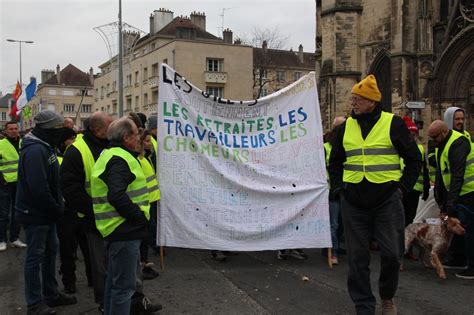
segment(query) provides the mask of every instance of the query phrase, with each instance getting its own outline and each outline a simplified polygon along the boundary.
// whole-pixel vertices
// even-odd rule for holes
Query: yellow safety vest
[[[141,210],[149,221],[150,216],[149,211],[150,207],[149,202],[149,190],[148,190],[145,176],[138,160],[125,150],[119,147],[115,147],[110,149],[104,150],[94,166],[92,170],[91,179],[91,190],[96,227],[103,237],[107,237],[119,226],[126,221],[108,201],[107,195],[108,193],[108,188],[105,182],[99,177],[105,170],[108,163],[112,157],[116,156],[120,157],[126,161],[129,167],[130,171],[134,174],[135,178],[133,182],[128,185],[126,193],[133,203],[139,206]]]
[[[437,163],[440,168],[441,173],[443,182],[448,192],[450,188],[451,174],[451,167],[449,161],[449,151],[451,146],[453,142],[459,138],[464,136],[463,134],[456,131],[452,129],[452,133],[447,142],[440,157],[440,159],[438,162],[438,149],[436,149],[436,153]],[[474,145],[470,141],[471,150],[467,157],[463,183],[460,194],[461,196],[474,191]]]
[[[147,187],[149,190],[149,199],[150,203],[153,202],[160,200],[160,191],[159,189],[157,177],[154,169],[152,165],[148,159],[140,155],[139,159],[142,169],[146,179]]]
[[[154,151],[157,156],[157,142],[153,136],[151,136],[151,140],[154,150]]]
[[[429,162],[430,161],[432,157],[434,157],[436,161],[436,153],[434,152],[432,152],[428,154],[428,164],[429,177],[430,181],[434,183],[435,182],[436,174],[436,167],[431,166],[431,164]]]
[[[423,192],[424,185],[423,174],[423,166],[414,187],[413,186],[413,190],[420,192]],[[425,159],[424,150],[423,146],[421,144],[417,144],[419,150],[421,154],[423,163],[424,163]],[[400,158],[401,169],[403,173],[403,171],[404,167],[404,165],[405,167],[403,158]]]
[[[328,170],[329,162],[330,155],[332,148],[331,144],[329,142],[325,142],[324,144],[325,152],[325,158],[326,170],[328,183],[330,183]]]
[[[85,141],[83,137],[79,137],[71,145],[75,147],[80,152],[82,159],[84,167],[85,175],[85,189],[88,195],[91,196],[91,186],[90,181],[92,169],[95,163],[95,160],[91,151],[89,147]],[[82,217],[86,216],[82,213],[78,212],[78,216],[82,218]]]
[[[15,148],[7,138],[5,138],[0,140],[0,171],[3,175],[3,177],[7,183],[17,182],[18,174],[18,168],[19,154]],[[19,144],[21,147],[21,139]]]
[[[382,112],[380,117],[364,141],[358,121],[352,118],[347,119],[345,131],[343,139],[343,145],[346,155],[346,161],[344,164],[343,181],[349,183],[358,183],[362,181],[364,177],[370,182],[375,183],[383,183],[391,181],[399,181],[402,175],[400,164],[400,158],[398,152],[392,144],[390,136],[390,126],[394,115],[390,113]]]

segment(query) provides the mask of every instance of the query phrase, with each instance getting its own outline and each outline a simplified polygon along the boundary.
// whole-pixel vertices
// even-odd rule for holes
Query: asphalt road
[[[243,252],[228,258],[226,262],[219,262],[211,260],[210,251],[168,248],[164,259],[165,265],[158,278],[145,282],[145,293],[154,301],[163,304],[163,309],[159,314],[350,314],[355,312],[346,289],[347,266],[345,256],[341,256],[340,265],[330,270],[318,249],[305,250],[309,255],[309,259],[305,261],[290,259],[286,261],[278,261],[274,251],[254,252]],[[457,279],[451,271],[447,271],[447,280],[443,281],[438,279],[433,269],[426,269],[421,262],[407,261],[405,265],[405,271],[401,273],[399,288],[396,298],[396,303],[400,314],[474,314],[474,281]],[[9,248],[6,252],[0,253],[0,315],[9,314],[26,314],[23,281],[23,266],[25,250]],[[93,298],[92,289],[87,287],[81,258],[78,260],[78,291],[76,295],[79,301],[76,305],[57,308],[58,314],[98,314]],[[377,292],[378,267],[379,263],[378,254],[373,252],[372,266],[372,291]],[[151,260],[158,264],[158,257],[151,253]],[[58,275],[59,286],[62,291],[61,281]]]

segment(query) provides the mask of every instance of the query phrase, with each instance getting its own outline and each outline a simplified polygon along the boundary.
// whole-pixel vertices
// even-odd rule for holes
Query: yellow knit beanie
[[[353,86],[352,91],[353,94],[356,94],[372,101],[379,102],[381,101],[381,94],[378,88],[375,76],[371,74]]]

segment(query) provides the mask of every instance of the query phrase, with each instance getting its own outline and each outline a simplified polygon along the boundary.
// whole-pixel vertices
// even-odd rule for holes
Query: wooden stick
[[[327,251],[328,257],[327,255],[328,261],[328,263],[331,270],[332,268],[332,248],[328,248]]]
[[[160,262],[161,270],[164,270],[164,247],[162,246],[160,246]]]

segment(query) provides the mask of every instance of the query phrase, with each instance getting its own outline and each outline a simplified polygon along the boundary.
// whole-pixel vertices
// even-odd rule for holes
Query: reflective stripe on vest
[[[452,129],[452,133],[445,146],[442,153],[441,152],[440,160],[438,164],[440,168],[442,179],[446,189],[449,191],[450,186],[451,174],[451,167],[449,161],[449,151],[451,146],[453,142],[464,135]],[[469,142],[471,146],[471,150],[466,159],[466,164],[463,183],[460,194],[461,196],[474,191],[474,143]],[[436,155],[438,159],[438,154],[436,154]]]
[[[7,183],[17,182],[18,174],[18,167],[19,155],[17,151],[7,138],[3,138],[5,139],[0,140],[0,171],[3,175],[3,177]],[[21,142],[19,145],[21,146]]]
[[[145,176],[138,160],[125,150],[119,147],[115,147],[110,149],[104,150],[94,166],[92,170],[91,179],[91,190],[96,227],[104,238],[109,235],[126,220],[116,210],[108,201],[107,197],[108,191],[107,185],[102,180],[99,176],[105,171],[107,164],[113,156],[117,156],[125,160],[128,165],[130,170],[135,177],[134,181],[128,185],[126,193],[134,204],[140,207],[140,210],[143,211],[147,219],[150,219],[149,208],[149,190],[147,186]]]
[[[152,165],[151,164],[148,159],[142,156],[143,157],[139,157],[139,161],[140,163],[146,179],[147,185],[147,187],[149,191],[149,199],[150,203],[153,202],[160,200],[160,192],[158,183],[157,176]]]
[[[73,141],[72,145],[80,152],[84,167],[85,175],[85,189],[88,195],[91,196],[91,191],[90,180],[92,169],[95,163],[95,160],[91,151],[89,147],[82,136]],[[77,212],[78,217],[82,218],[86,216],[82,212]]]
[[[400,158],[390,139],[390,126],[394,115],[383,111],[379,119],[364,141],[361,130],[357,120],[352,118],[347,119],[345,131],[343,139],[343,144],[346,154],[346,161],[344,164],[343,181],[350,183],[358,183],[362,181],[364,177],[369,181],[373,183],[382,183],[392,181],[399,181],[401,175]]]

